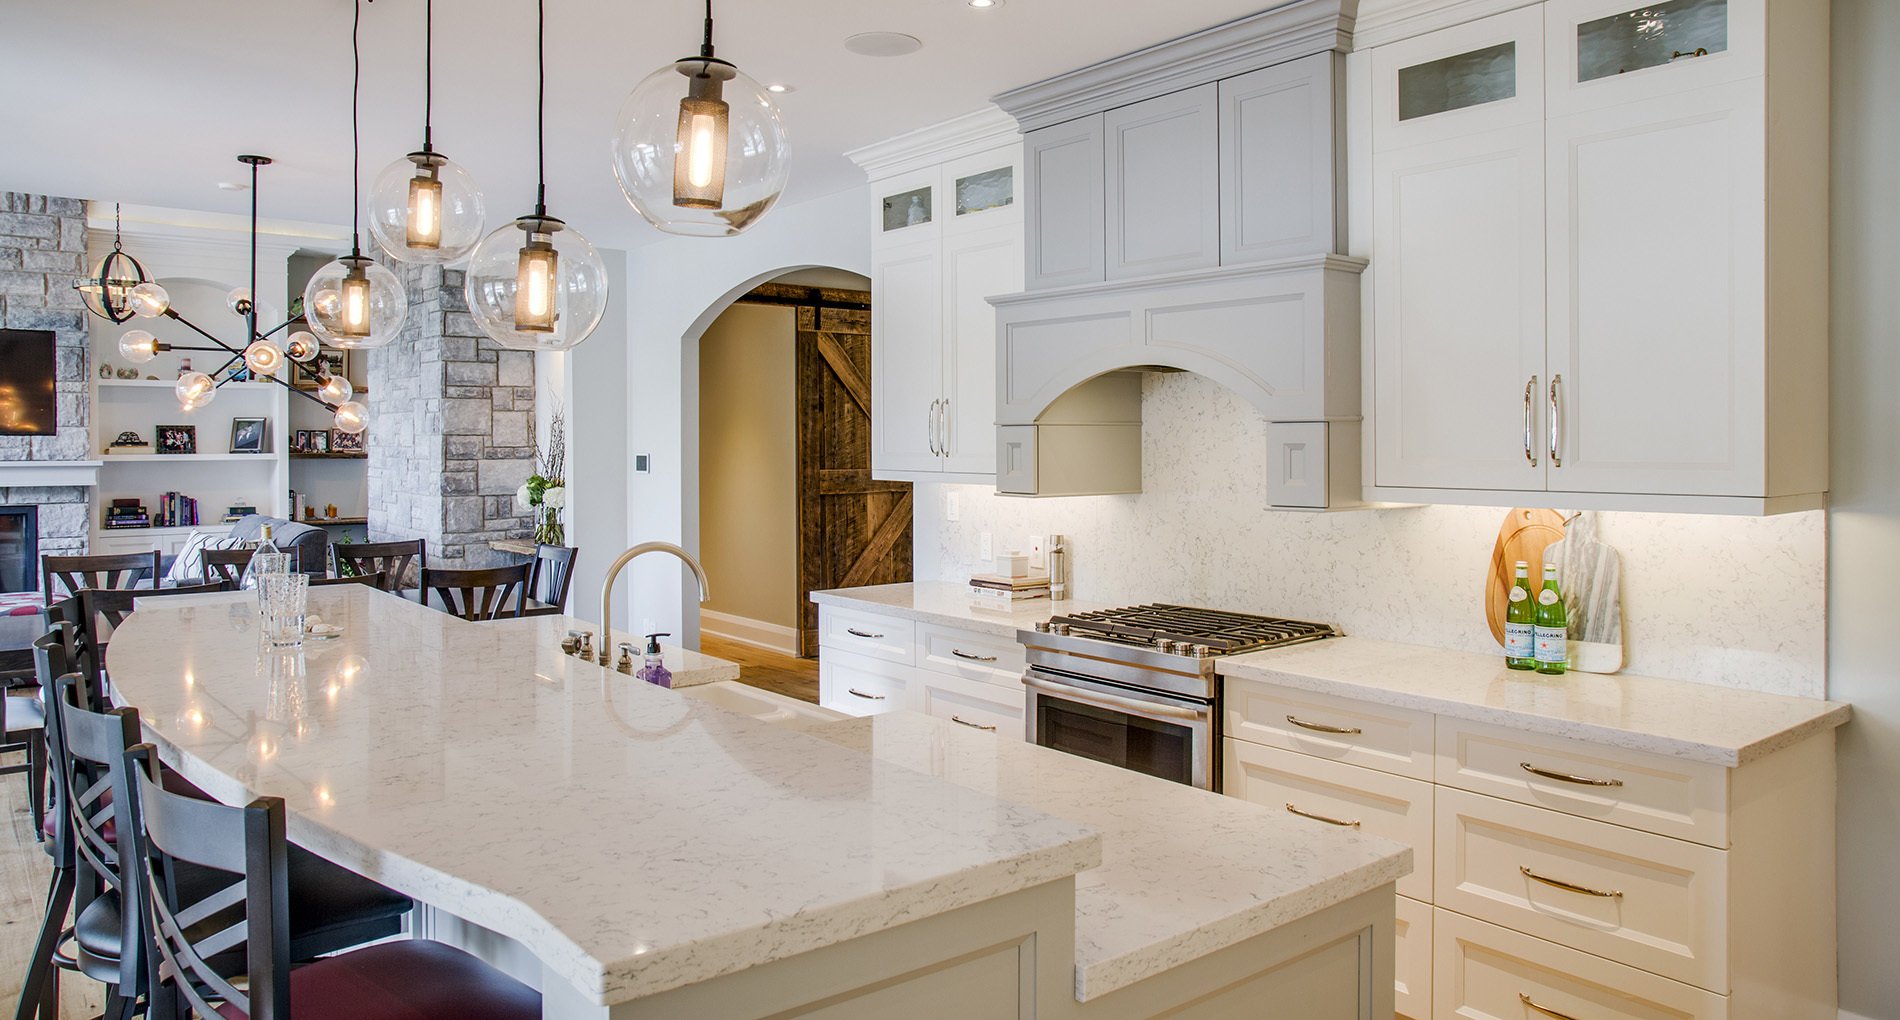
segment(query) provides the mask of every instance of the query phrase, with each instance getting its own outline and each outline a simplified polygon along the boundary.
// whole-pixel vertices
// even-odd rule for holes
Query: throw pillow
[[[227,535],[201,532],[194,530],[188,537],[166,576],[166,580],[175,585],[197,585],[205,582],[203,552],[208,549],[233,549],[246,545],[245,540]]]

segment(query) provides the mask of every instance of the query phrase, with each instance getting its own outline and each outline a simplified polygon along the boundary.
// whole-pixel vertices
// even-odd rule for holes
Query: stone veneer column
[[[88,330],[87,314],[72,283],[85,273],[85,209],[80,199],[0,191],[0,325],[10,329],[49,330],[56,334],[57,435],[44,437],[0,436],[0,461],[67,461],[88,459],[91,450]],[[39,546],[42,553],[78,553],[88,549],[91,490],[79,487],[0,487],[0,504],[38,505]]]
[[[438,267],[392,265],[408,289],[409,311],[402,338],[370,354],[366,379],[371,420],[368,443],[368,531],[372,541],[424,538],[432,566],[489,566],[507,559],[489,546],[493,540],[531,536],[533,520],[515,503],[514,493],[533,471],[534,361],[532,353],[503,349],[481,334],[465,307],[462,271]]]

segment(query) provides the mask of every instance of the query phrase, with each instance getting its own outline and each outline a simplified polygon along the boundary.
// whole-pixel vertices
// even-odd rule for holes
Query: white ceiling
[[[217,190],[217,182],[244,179],[240,151],[275,156],[260,190],[263,216],[340,224],[349,211],[349,0],[60,0],[6,3],[0,47],[0,188],[211,212],[245,213],[249,195]],[[843,190],[863,179],[841,152],[977,109],[997,92],[1272,6],[1274,0],[1014,0],[988,10],[970,9],[962,0],[715,0],[718,52],[763,82],[789,82],[798,90],[781,98],[795,154],[786,203]],[[660,64],[696,52],[702,12],[691,0],[548,0],[549,206],[599,245],[627,248],[661,238],[625,203],[611,174],[612,118],[627,90]],[[467,167],[487,193],[491,227],[532,205],[534,4],[528,0],[444,0],[436,5],[435,146]],[[422,0],[375,0],[364,8],[363,170],[366,183],[385,164],[420,145],[422,99]],[[898,58],[863,58],[842,48],[846,35],[872,30],[910,33],[924,40],[921,52]]]

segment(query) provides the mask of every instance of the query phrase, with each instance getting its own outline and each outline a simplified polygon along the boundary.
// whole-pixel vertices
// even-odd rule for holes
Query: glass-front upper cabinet
[[[936,166],[880,179],[873,184],[877,198],[872,229],[878,243],[903,244],[934,239],[941,234],[941,221],[946,218],[943,207],[945,200]]]
[[[1374,150],[1393,149],[1534,122],[1543,118],[1544,56],[1543,5],[1534,5],[1378,47],[1372,55]]]
[[[1021,178],[1022,146],[1018,144],[988,150],[946,162],[942,168],[940,186],[943,207],[940,211],[945,232],[953,234],[1008,223],[1020,223],[1022,212],[1018,189]]]
[[[1763,75],[1764,0],[1660,0],[1642,5],[1628,0],[1550,0],[1546,17],[1549,59],[1549,114],[1553,117]]]

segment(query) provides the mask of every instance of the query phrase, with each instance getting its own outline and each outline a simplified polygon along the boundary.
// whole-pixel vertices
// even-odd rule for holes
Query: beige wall
[[[1829,521],[1829,697],[1854,703],[1854,721],[1839,736],[1838,856],[1841,1004],[1844,1012],[1869,1018],[1900,1018],[1900,882],[1893,873],[1900,856],[1900,655],[1895,655],[1893,609],[1900,566],[1900,348],[1900,61],[1900,4],[1893,0],[1835,0],[1833,5],[1832,172],[1832,476]]]
[[[703,609],[788,628],[795,626],[798,601],[796,516],[795,373],[794,313],[789,307],[735,304],[720,315],[701,337],[699,381],[700,556],[712,582],[713,598]],[[721,629],[709,620],[705,630]]]

